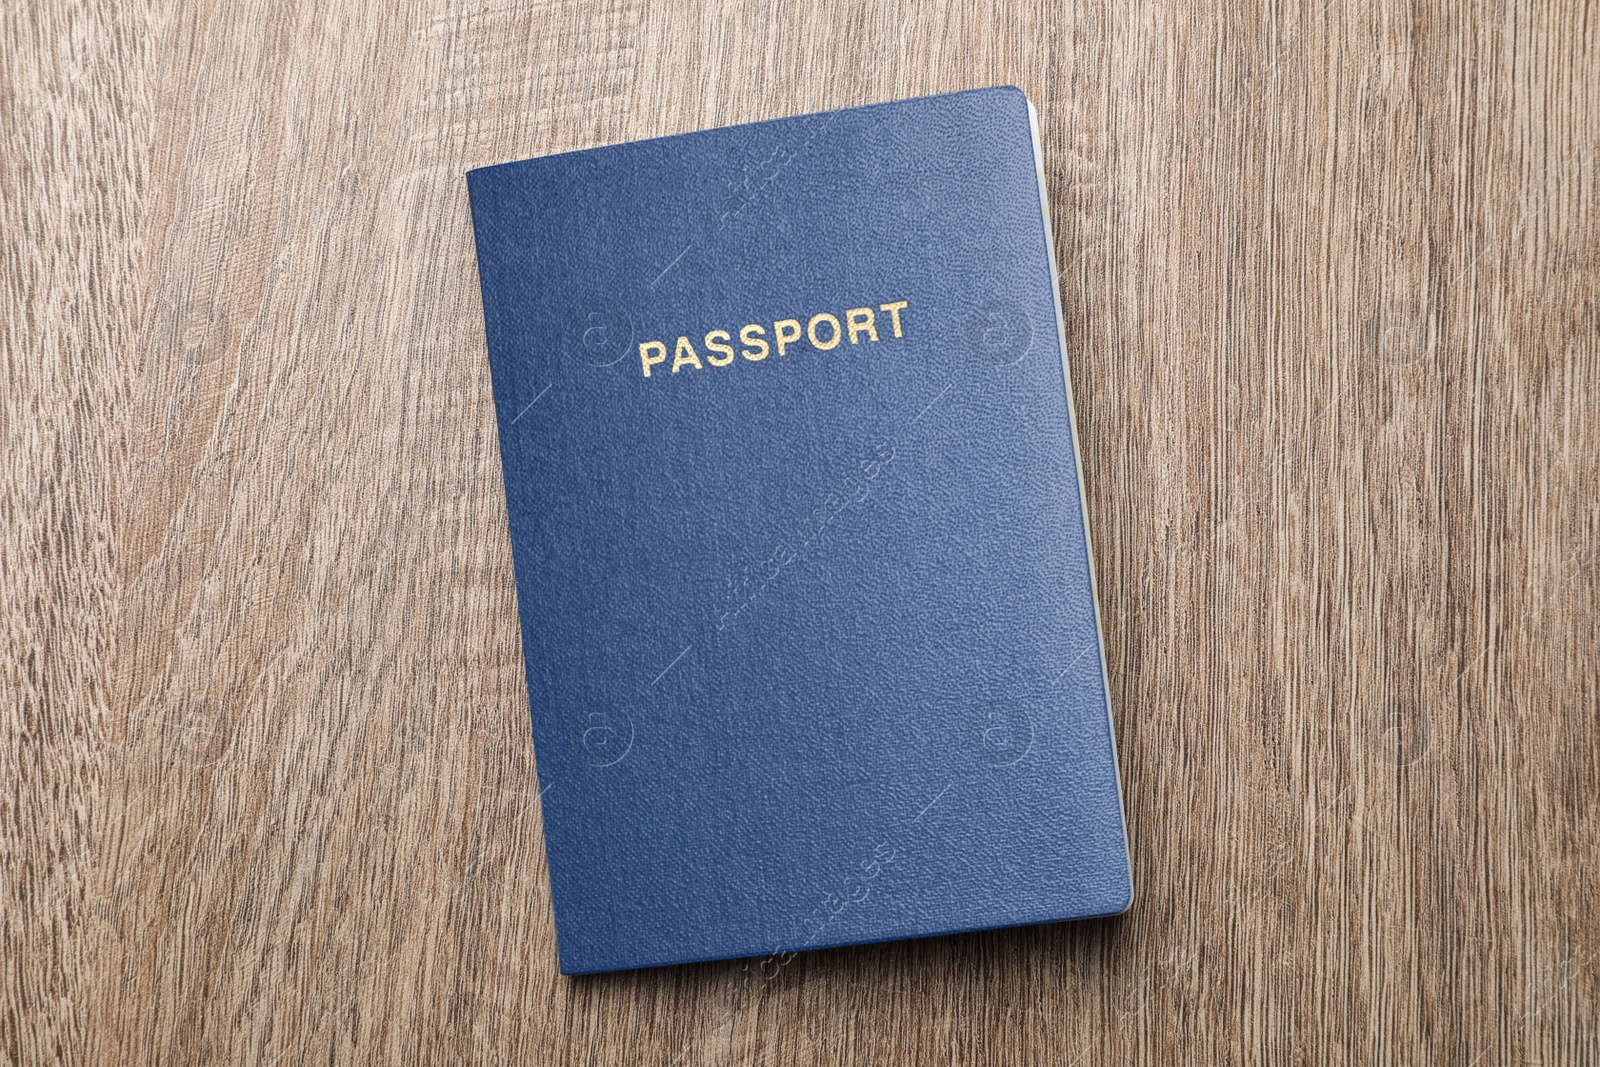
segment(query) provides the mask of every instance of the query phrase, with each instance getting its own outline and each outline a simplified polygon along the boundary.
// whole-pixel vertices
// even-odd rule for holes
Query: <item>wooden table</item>
[[[1478,1065],[1600,1062],[1600,17],[1594,2],[1063,3],[1026,6],[564,3],[513,5],[88,4],[20,2],[0,26],[3,462],[0,466],[0,1063],[1010,1064],[1391,1062]],[[571,980],[558,977],[490,386],[463,174],[474,165],[729,123],[1009,81],[1039,106],[1105,615],[1138,894],[1125,918],[810,954],[772,976],[740,961]]]

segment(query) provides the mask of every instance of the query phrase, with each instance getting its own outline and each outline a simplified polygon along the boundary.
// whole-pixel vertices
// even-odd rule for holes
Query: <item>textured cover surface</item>
[[[1029,106],[1017,89],[995,88],[702,132],[485,168],[469,173],[562,971],[573,974],[1113,914],[1129,905],[1131,883],[1049,242]]]

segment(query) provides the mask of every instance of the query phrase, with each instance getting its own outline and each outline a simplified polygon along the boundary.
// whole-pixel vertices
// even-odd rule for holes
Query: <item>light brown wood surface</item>
[[[1600,119],[1600,10],[1592,0],[1204,2],[889,5],[88,3],[14,0],[0,27],[0,359],[0,1064],[610,1064],[1600,1063]],[[771,978],[740,961],[580,979],[558,977],[496,435],[463,173],[475,165],[698,128],[995,83],[1019,84],[1039,107],[1103,603],[1137,888],[1133,911],[1114,920],[807,954]]]

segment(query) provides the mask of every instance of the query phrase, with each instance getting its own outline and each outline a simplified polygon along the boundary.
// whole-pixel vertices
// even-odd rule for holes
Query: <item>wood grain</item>
[[[1600,9],[1582,0],[916,4],[350,4],[16,1],[0,27],[3,428],[0,505],[0,1063],[399,1063],[1600,1063],[1600,198]],[[498,455],[463,172],[480,164],[703,127],[995,83],[1019,84],[1039,106],[1082,432],[1138,890],[1125,918],[810,954],[772,975],[740,962],[563,980],[555,955]]]

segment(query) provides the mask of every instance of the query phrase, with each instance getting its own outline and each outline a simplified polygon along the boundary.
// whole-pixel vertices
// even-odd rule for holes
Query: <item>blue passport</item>
[[[485,167],[468,175],[507,502],[560,964],[566,974],[760,955],[776,968],[800,950],[1116,914],[1130,905],[1131,879],[1042,165],[1033,110],[1021,91],[1006,86],[750,124]]]

